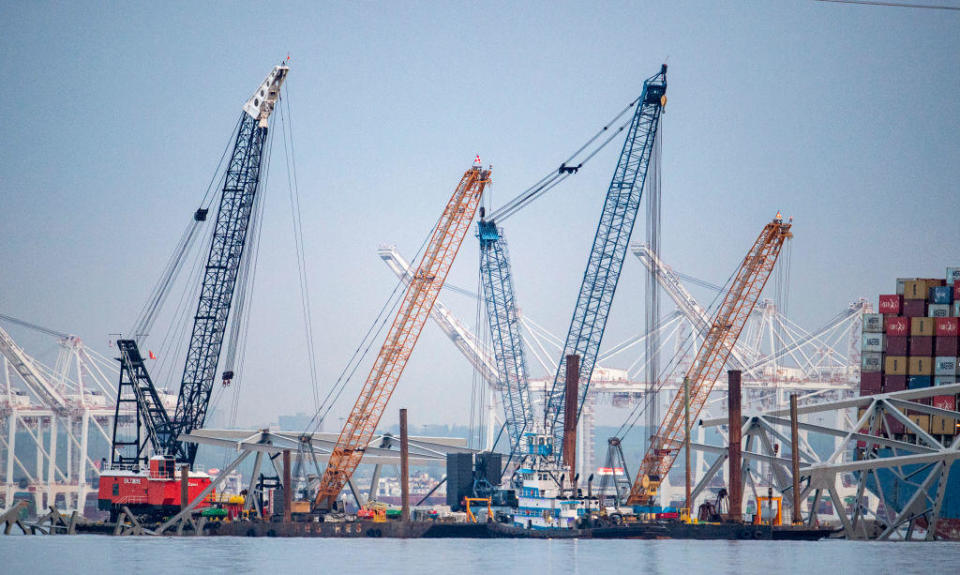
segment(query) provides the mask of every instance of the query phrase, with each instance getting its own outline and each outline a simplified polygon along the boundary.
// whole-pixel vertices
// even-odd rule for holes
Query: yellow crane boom
[[[490,182],[491,171],[480,168],[479,156],[473,167],[465,172],[436,226],[415,272],[409,283],[393,322],[356,402],[339,436],[321,480],[314,507],[331,509],[334,502],[362,459],[365,448],[371,439],[436,300],[476,211],[485,186]]]
[[[689,384],[689,409],[691,421],[697,418],[701,411],[764,287],[774,267],[785,241],[792,236],[790,223],[784,223],[779,212],[775,219],[766,225],[744,259],[685,377]],[[655,495],[660,484],[671,468],[685,440],[684,421],[685,403],[682,389],[674,398],[657,431],[651,438],[651,443],[644,457],[627,501],[630,505],[648,505]]]

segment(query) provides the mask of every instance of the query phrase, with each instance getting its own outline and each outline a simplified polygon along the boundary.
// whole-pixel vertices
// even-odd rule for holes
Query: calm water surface
[[[921,573],[932,575],[960,573],[960,543],[884,543],[829,541],[820,542],[634,541],[426,540],[191,538],[80,536],[0,536],[0,574],[69,573],[264,573],[282,575],[313,573],[441,574],[449,575],[566,573],[591,575],[635,573],[668,574],[760,574],[803,573],[812,575]]]

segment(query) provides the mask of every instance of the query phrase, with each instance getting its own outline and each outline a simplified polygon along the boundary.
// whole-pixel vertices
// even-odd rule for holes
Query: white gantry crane
[[[53,369],[33,357],[0,324],[0,473],[0,510],[10,509],[17,500],[27,500],[33,513],[41,514],[51,505],[61,510],[83,512],[89,495],[96,493],[92,482],[99,473],[102,457],[108,451],[115,414],[113,380],[118,376],[115,362],[86,347],[79,337],[47,329],[6,315],[0,315],[0,322],[41,332],[56,339],[60,347]],[[135,417],[132,411],[119,413],[121,418]],[[166,403],[172,405],[176,397],[164,395]]]

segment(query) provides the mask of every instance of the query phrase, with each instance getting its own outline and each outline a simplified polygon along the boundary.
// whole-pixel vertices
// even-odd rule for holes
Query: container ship
[[[960,267],[947,267],[945,278],[897,278],[896,293],[880,295],[877,314],[865,314],[863,322],[860,392],[861,396],[954,384],[960,374]],[[960,461],[951,466],[936,536],[946,539],[960,540]],[[910,499],[918,487],[905,482],[889,471],[883,469],[878,473],[879,485],[872,481],[867,484],[875,492],[882,493],[886,505],[897,510]],[[951,418],[912,412],[908,417],[917,426],[945,444],[953,440],[958,433],[957,424]],[[888,415],[886,421],[887,429],[894,438],[912,442],[916,439],[902,422]],[[957,395],[938,395],[916,401],[946,410],[956,410]],[[879,456],[892,455],[887,447],[878,451]],[[917,470],[903,469],[905,476]]]

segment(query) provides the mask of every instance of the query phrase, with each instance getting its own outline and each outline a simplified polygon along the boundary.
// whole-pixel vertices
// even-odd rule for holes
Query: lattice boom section
[[[720,375],[774,267],[785,240],[792,236],[789,223],[785,225],[779,218],[766,225],[743,261],[692,364],[685,376],[689,384],[690,420],[695,421],[706,402],[713,386]],[[654,487],[670,470],[684,442],[684,393],[682,387],[675,396],[645,455],[628,500],[630,504],[647,503],[653,494],[642,487],[644,477],[654,478]]]
[[[398,311],[359,396],[341,432],[319,487],[315,504],[331,506],[362,459],[365,447],[369,443],[437,298],[478,206],[484,188],[490,181],[490,171],[474,167],[466,172],[448,203],[433,233],[422,258],[408,286]]]
[[[659,73],[646,81],[623,146],[619,160],[608,190],[562,354],[545,409],[545,426],[554,436],[554,446],[562,445],[565,393],[566,357],[573,354],[581,356],[579,375],[580,386],[577,400],[578,416],[589,388],[591,378],[641,200],[649,164],[657,134],[666,93],[666,66]]]
[[[512,452],[520,451],[526,424],[532,421],[532,412],[527,400],[528,384],[525,357],[519,329],[519,320],[512,281],[507,242],[501,230],[496,228],[494,224],[481,221],[480,244],[481,260],[480,267],[491,338],[497,365],[500,390],[505,412],[505,421]]]

